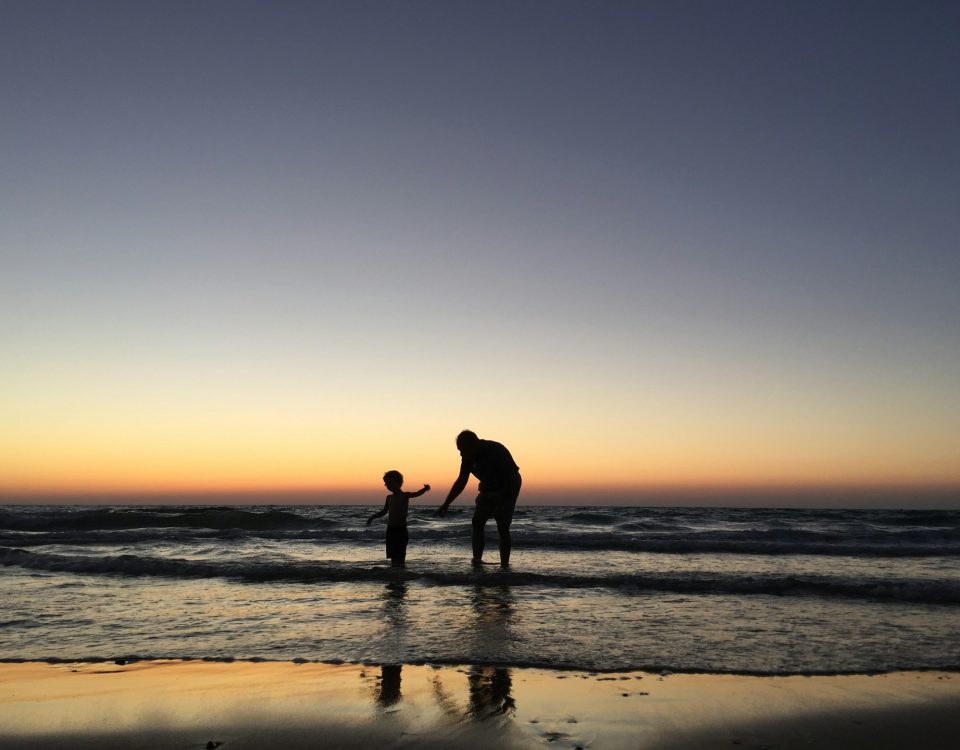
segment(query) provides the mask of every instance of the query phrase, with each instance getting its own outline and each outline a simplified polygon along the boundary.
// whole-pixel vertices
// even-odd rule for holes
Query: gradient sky
[[[412,488],[430,481],[438,503],[457,472],[454,435],[465,426],[510,446],[532,492],[633,495],[645,489],[769,487],[938,488],[960,503],[960,4],[933,2],[56,2],[5,0],[0,9],[0,497],[229,490],[368,491],[379,502],[383,470],[400,468]]]

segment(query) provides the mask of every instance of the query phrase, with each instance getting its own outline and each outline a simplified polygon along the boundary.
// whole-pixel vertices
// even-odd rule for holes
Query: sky
[[[61,2],[4,0],[0,19],[0,499],[225,496],[383,499],[382,472],[399,468],[411,490],[430,482],[438,503],[459,469],[454,437],[464,427],[507,445],[522,470],[527,494],[545,501],[681,500],[693,492],[736,497],[894,497],[905,504],[960,504],[960,6],[951,2],[289,2]]]

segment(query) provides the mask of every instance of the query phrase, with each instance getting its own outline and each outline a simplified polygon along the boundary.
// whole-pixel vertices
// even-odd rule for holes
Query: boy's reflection
[[[408,625],[405,599],[409,590],[406,581],[391,581],[385,584],[383,595],[383,610],[385,618],[385,628],[389,641],[393,643],[391,658],[402,658]],[[397,703],[402,699],[401,688],[401,676],[402,664],[383,664],[374,694],[377,705],[381,708],[387,708]]]
[[[400,581],[391,581],[386,583],[383,595],[384,605],[384,613],[392,620],[399,617],[405,619],[404,605],[408,590],[408,585],[406,581],[398,580]],[[391,625],[396,624],[393,621]]]
[[[402,665],[381,665],[381,671],[380,682],[377,693],[376,699],[379,706],[386,708],[398,702],[401,698],[401,675]]]

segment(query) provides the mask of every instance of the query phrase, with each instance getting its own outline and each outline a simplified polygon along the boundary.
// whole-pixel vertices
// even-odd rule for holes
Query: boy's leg
[[[406,552],[409,538],[407,528],[405,527],[397,527],[394,531],[394,547],[391,558],[392,566],[397,567],[403,567],[405,563]]]
[[[388,525],[386,531],[386,556],[391,559],[392,565],[397,565],[399,540],[398,528]]]

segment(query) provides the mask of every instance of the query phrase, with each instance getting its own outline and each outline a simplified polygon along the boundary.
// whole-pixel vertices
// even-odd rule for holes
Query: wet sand
[[[936,672],[873,675],[760,677],[736,675],[660,675],[636,672],[612,674],[551,671],[525,668],[331,665],[314,663],[155,661],[119,665],[112,663],[0,663],[0,748],[285,748],[657,748],[661,750],[704,748],[954,748],[960,735],[960,674]]]

